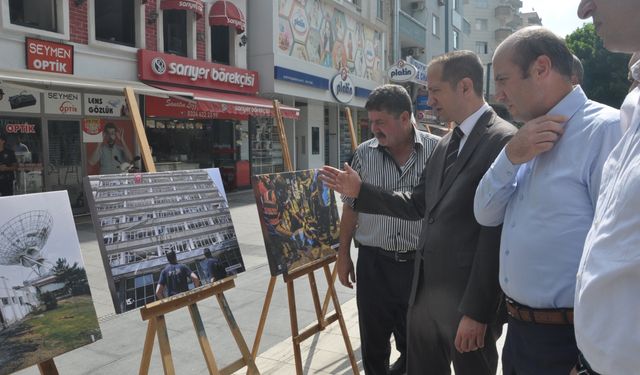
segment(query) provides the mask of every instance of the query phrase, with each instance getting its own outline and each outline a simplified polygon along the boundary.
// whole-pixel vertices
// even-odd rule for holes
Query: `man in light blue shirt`
[[[509,326],[503,353],[503,371],[504,375],[523,374],[566,375],[574,365],[577,351],[573,327],[573,307],[576,275],[586,235],[593,219],[604,161],[621,137],[618,111],[588,99],[579,85],[573,87],[571,81],[572,56],[563,40],[544,28],[535,27],[520,30],[505,40],[497,49],[493,60],[497,99],[505,103],[514,117],[526,123],[504,148],[478,185],[473,209],[480,225],[491,226],[503,225],[501,241],[499,280],[507,299]]]

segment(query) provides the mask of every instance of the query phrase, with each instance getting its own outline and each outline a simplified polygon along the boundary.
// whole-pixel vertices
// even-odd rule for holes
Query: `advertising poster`
[[[318,169],[253,176],[253,186],[270,268],[272,275],[287,274],[293,270],[314,261],[334,255],[339,245],[339,218],[334,194],[318,177]]]
[[[240,273],[245,269],[218,169],[190,170],[150,173],[136,173],[89,176],[85,178],[86,193],[104,264],[108,282],[116,313],[121,313],[138,308],[157,300],[156,291],[161,272],[168,264],[167,253],[175,253],[178,263],[185,265],[193,271],[204,284],[213,278],[204,262],[208,252],[223,274],[214,279]],[[191,281],[183,292],[195,286]]]
[[[4,375],[32,366],[93,342],[102,337],[92,300],[68,196],[65,191],[52,192],[4,197],[0,198],[0,301],[0,374]]]
[[[135,136],[132,123],[128,120],[117,120],[94,118],[87,118],[82,121],[83,140],[87,161],[86,169],[88,175],[122,173],[121,165],[132,162],[135,157]]]

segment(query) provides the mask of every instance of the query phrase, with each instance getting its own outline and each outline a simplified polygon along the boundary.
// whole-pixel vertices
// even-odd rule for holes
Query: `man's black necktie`
[[[457,125],[453,131],[447,147],[444,167],[442,181],[444,181],[448,173],[453,166],[457,158],[461,139],[464,135],[464,132]]]

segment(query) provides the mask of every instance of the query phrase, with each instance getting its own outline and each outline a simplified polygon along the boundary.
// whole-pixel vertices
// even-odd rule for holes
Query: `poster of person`
[[[121,166],[125,163],[131,163],[134,159],[135,146],[133,124],[127,120],[120,120],[93,118],[87,118],[82,121],[83,139],[87,161],[86,169],[88,175],[123,173]]]
[[[0,294],[0,374],[4,375],[32,366],[91,343],[102,338],[100,329],[91,296],[69,200],[66,191],[42,193],[4,197],[0,197]]]
[[[201,283],[208,283],[245,270],[218,168],[211,169],[87,176],[84,184],[116,314],[138,308],[158,299],[157,291],[167,291],[162,297],[174,295],[196,287]],[[161,276],[162,270],[185,265],[197,278],[191,278],[189,272],[174,284],[171,278],[163,280]],[[222,269],[223,277],[211,270]],[[170,270],[164,274],[172,275]]]
[[[334,194],[318,177],[318,169],[274,174],[257,175],[253,177],[253,186],[270,268],[272,275],[287,274],[299,267],[309,263],[335,254],[339,244],[339,218]]]

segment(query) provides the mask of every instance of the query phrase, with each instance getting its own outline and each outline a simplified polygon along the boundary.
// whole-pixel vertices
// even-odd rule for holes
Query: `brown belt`
[[[573,325],[573,309],[535,309],[521,305],[508,298],[506,299],[507,305],[507,311],[510,317],[517,320],[525,322],[529,322],[537,324],[566,325]]]

